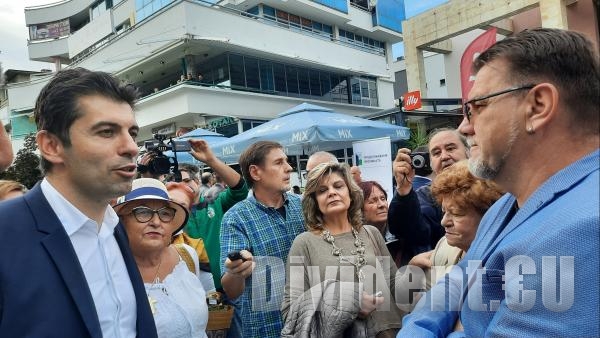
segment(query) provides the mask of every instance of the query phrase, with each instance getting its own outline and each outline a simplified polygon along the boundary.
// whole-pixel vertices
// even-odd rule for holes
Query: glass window
[[[361,104],[361,92],[360,81],[356,78],[351,78],[351,87],[352,103],[355,104]]]
[[[301,21],[300,17],[296,15],[290,14],[289,16],[289,20],[292,25],[298,27],[300,26]]]
[[[249,88],[260,89],[260,83],[259,70],[258,59],[249,57],[244,57],[245,72],[246,78],[246,86]]]
[[[302,28],[306,30],[312,30],[312,21],[309,19],[301,17],[302,24]]]
[[[298,96],[299,91],[298,84],[298,68],[296,67],[290,66],[286,66],[286,68],[287,90],[291,97],[292,96]]]
[[[278,21],[289,21],[289,16],[287,12],[279,10],[278,11],[277,9],[276,14]]]
[[[267,15],[273,17],[275,17],[275,9],[269,6],[263,5],[263,15]]]
[[[332,26],[323,24],[323,31],[329,34],[332,34],[333,31]]]
[[[299,68],[298,71],[298,76],[299,90],[300,94],[305,95],[310,95],[309,75],[309,71],[307,69]]]
[[[314,70],[310,70],[310,95],[319,97],[321,96],[321,92],[319,75],[319,71]]]
[[[275,90],[282,93],[287,93],[286,81],[285,66],[282,64],[277,63],[273,63],[273,68],[274,80]]]
[[[261,86],[261,90],[266,91],[274,91],[273,67],[272,63],[268,61],[262,61],[261,59],[260,64],[260,74]]]
[[[257,6],[255,6],[247,10],[247,12],[255,15],[259,15],[259,7]]]
[[[322,95],[323,99],[327,100],[331,100],[331,95],[330,90],[331,92],[330,74],[321,71],[320,76],[320,82]]]
[[[364,99],[365,97],[368,98],[369,96],[369,82],[366,80],[360,80],[361,91],[361,95]]]
[[[229,54],[229,65],[231,82],[231,86],[236,86],[245,87],[244,64],[244,60],[242,56],[233,54]]]

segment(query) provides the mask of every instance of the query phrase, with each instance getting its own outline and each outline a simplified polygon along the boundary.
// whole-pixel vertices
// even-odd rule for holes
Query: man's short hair
[[[240,168],[242,172],[244,178],[249,187],[253,187],[254,182],[250,174],[249,168],[253,165],[262,166],[268,154],[274,149],[283,149],[282,145],[276,142],[270,141],[258,141],[250,146],[240,155],[239,160]]]
[[[455,134],[459,139],[464,146],[467,151],[469,150],[469,146],[466,137],[460,133],[457,129],[446,127],[442,127],[444,128],[437,128],[431,131],[428,136],[428,144],[434,136],[442,132],[451,132]],[[428,152],[429,150],[429,143],[428,145]]]
[[[198,166],[192,164],[186,163],[182,163],[184,164],[179,164],[178,168],[180,172],[187,172],[190,177],[191,178],[197,181],[199,181],[199,170]]]
[[[204,185],[206,185],[210,183],[211,179],[213,176],[213,174],[209,172],[204,172],[201,176],[201,183]]]
[[[307,163],[307,171],[309,171],[308,164],[313,164],[313,167],[309,169],[311,169],[322,163],[338,163],[338,161],[337,157],[333,154],[329,152],[323,151],[319,151],[314,153],[308,158]]]
[[[44,130],[58,137],[65,147],[71,147],[69,130],[74,121],[84,114],[79,107],[79,99],[84,96],[98,95],[112,100],[116,102],[125,102],[133,109],[136,101],[139,97],[139,93],[134,86],[122,83],[119,79],[105,72],[92,71],[82,68],[60,70],[41,90],[34,108],[34,115],[38,131]],[[43,172],[48,172],[53,164],[42,157],[41,164]]]
[[[487,64],[495,60],[505,60],[509,67],[508,72],[515,86],[547,82],[555,85],[561,94],[562,106],[572,117],[570,127],[578,134],[584,132],[597,134],[600,127],[598,109],[600,105],[600,74],[599,57],[592,43],[582,34],[574,31],[546,28],[526,30],[501,40],[479,55],[472,65],[475,73]]]

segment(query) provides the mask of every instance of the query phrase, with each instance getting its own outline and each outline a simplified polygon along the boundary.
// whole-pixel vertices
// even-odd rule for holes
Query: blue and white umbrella
[[[228,139],[224,136],[222,134],[200,128],[194,130],[174,139],[180,141],[185,141],[191,139],[201,139],[205,140],[214,151],[214,145]],[[200,164],[201,163],[194,158],[187,152],[177,152],[177,157],[178,163]],[[173,151],[167,151],[163,154],[170,157],[173,157]]]
[[[284,146],[287,155],[294,155],[311,154],[317,151],[327,151],[351,147],[353,141],[385,137],[389,137],[393,141],[409,139],[410,133],[409,128],[337,113],[330,109],[307,103],[303,103],[280,114],[279,117],[247,131],[227,139],[213,146],[213,151],[222,160],[229,163],[238,161],[240,154],[250,145],[257,141],[266,140],[276,141]]]

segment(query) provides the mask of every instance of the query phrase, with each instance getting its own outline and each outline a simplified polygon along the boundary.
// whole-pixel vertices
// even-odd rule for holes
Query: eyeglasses
[[[137,221],[141,223],[146,223],[150,221],[153,217],[155,213],[156,213],[161,221],[166,223],[171,221],[175,217],[176,211],[175,209],[167,206],[161,208],[156,210],[143,206],[139,206],[132,209],[131,213],[132,213]]]
[[[471,121],[472,111],[472,107],[477,101],[481,101],[487,99],[501,95],[517,91],[526,89],[528,90],[536,86],[535,84],[528,84],[521,86],[513,87],[497,92],[481,97],[474,98],[468,101],[463,104],[463,114],[469,122]]]

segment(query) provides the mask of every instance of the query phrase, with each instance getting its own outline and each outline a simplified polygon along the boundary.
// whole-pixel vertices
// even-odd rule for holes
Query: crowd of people
[[[139,130],[133,112],[139,93],[110,74],[77,68],[60,71],[40,92],[34,111],[44,179],[30,190],[15,181],[0,180],[0,314],[0,337],[210,337],[211,300],[216,299],[234,310],[227,337],[380,337],[599,336],[600,261],[598,257],[600,162],[600,66],[595,48],[582,34],[555,29],[533,29],[503,39],[478,56],[473,63],[475,78],[459,129],[433,130],[426,150],[431,162],[431,172],[417,172],[410,155],[423,149],[399,149],[392,164],[395,187],[391,197],[378,181],[364,180],[358,166],[350,167],[328,152],[318,152],[308,157],[305,191],[290,187],[291,167],[281,144],[262,140],[249,146],[239,157],[241,175],[218,159],[204,140],[190,140],[191,155],[212,171],[201,173],[197,166],[181,165],[173,176],[135,170],[151,162],[151,155],[140,156],[135,139]],[[10,165],[13,155],[0,124],[0,171]]]

